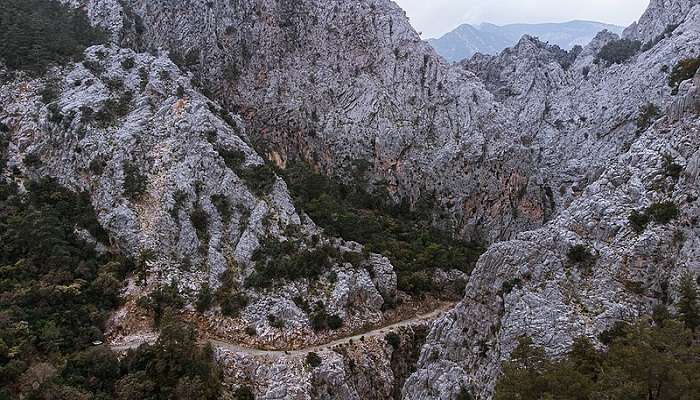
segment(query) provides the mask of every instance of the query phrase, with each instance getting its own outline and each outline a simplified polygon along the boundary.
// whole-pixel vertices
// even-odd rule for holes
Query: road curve
[[[425,314],[423,314],[363,333],[338,339],[324,344],[311,346],[294,350],[266,350],[247,347],[238,344],[230,343],[219,340],[212,339],[206,340],[216,348],[221,350],[255,356],[277,358],[285,356],[304,356],[311,352],[318,352],[355,341],[359,341],[363,337],[367,338],[372,337],[382,336],[391,331],[401,328],[436,319],[445,312],[453,307],[455,303],[447,303],[437,309]],[[134,349],[143,344],[152,343],[155,339],[150,339],[138,340],[123,344],[111,346],[111,349],[116,352],[124,352],[130,349]]]

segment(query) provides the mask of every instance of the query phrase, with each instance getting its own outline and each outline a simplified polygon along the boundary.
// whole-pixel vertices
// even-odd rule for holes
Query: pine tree
[[[698,303],[697,286],[691,274],[687,273],[682,277],[680,285],[681,298],[677,306],[680,318],[688,329],[695,331],[700,325],[700,306]]]

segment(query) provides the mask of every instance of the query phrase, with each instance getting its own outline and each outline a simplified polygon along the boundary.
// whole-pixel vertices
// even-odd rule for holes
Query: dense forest
[[[343,184],[313,171],[304,163],[293,163],[281,172],[291,191],[299,208],[308,213],[312,219],[330,234],[363,244],[367,251],[382,254],[390,259],[397,272],[399,289],[416,294],[435,290],[432,280],[432,273],[436,268],[455,269],[470,273],[484,248],[480,243],[460,241],[435,228],[432,214],[435,207],[431,196],[427,196],[412,207],[405,203],[395,204],[388,194],[379,189],[371,194],[363,188],[368,186],[365,175],[368,166],[355,162],[353,182]]]
[[[34,73],[42,73],[49,65],[62,63],[79,58],[86,47],[103,41],[106,37],[104,33],[92,27],[84,14],[79,11],[66,8],[56,1],[42,0],[4,0],[0,12],[0,60],[5,63],[10,70],[24,70]]]
[[[154,346],[143,346],[120,359],[102,343],[104,322],[109,312],[120,304],[119,292],[127,274],[133,270],[133,262],[117,254],[96,252],[94,240],[83,240],[86,234],[95,239],[103,240],[107,236],[100,227],[86,194],[72,192],[49,178],[34,182],[27,182],[25,194],[14,184],[0,183],[0,400],[21,398],[36,399],[215,399],[220,389],[220,374],[212,358],[211,349],[196,347],[194,330],[173,319],[166,309],[162,318],[160,338]]]

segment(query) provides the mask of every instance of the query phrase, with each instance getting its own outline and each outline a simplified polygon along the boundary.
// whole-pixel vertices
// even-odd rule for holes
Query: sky
[[[394,0],[406,11],[415,29],[422,33],[423,38],[437,37],[452,30],[463,23],[477,24],[483,22],[488,22],[496,24],[521,23],[562,22],[573,20],[590,20],[627,26],[638,19],[649,4],[649,0],[487,0]]]

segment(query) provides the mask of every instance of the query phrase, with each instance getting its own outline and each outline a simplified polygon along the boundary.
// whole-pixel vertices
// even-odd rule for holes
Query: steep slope
[[[349,181],[355,160],[368,161],[370,189],[389,192],[395,200],[412,205],[421,200],[434,199],[435,216],[440,226],[467,238],[482,239],[487,242],[510,237],[514,232],[541,225],[552,212],[545,185],[529,179],[536,171],[530,169],[532,152],[521,146],[510,125],[507,111],[500,107],[472,74],[449,68],[412,29],[403,11],[386,0],[338,1],[189,2],[187,6],[133,0],[125,3],[122,43],[138,48],[167,47],[183,65],[195,70],[205,89],[235,112],[239,112],[248,124],[251,140],[281,167],[290,160],[301,159],[326,173]],[[97,22],[111,26],[109,15],[121,13],[121,4],[112,1],[112,12],[104,12],[110,2],[87,1],[88,9]]]
[[[550,79],[537,81],[555,113],[565,113],[589,108],[588,117],[596,110],[596,131],[601,132],[592,143],[568,135],[584,134],[586,127],[561,131],[561,144],[574,143],[578,149],[564,150],[570,157],[568,165],[579,162],[587,168],[600,170],[585,188],[558,217],[541,229],[520,234],[516,240],[494,245],[481,259],[469,282],[463,302],[452,312],[435,323],[422,351],[418,372],[409,378],[403,392],[406,399],[450,399],[464,387],[472,387],[475,393],[488,397],[499,374],[501,362],[509,357],[519,337],[526,334],[553,356],[563,355],[576,337],[583,336],[596,340],[599,334],[621,320],[633,321],[660,303],[673,305],[677,299],[679,279],[686,270],[696,275],[700,272],[698,219],[700,210],[698,200],[699,122],[698,103],[700,75],[683,84],[679,96],[671,97],[662,66],[684,57],[697,56],[700,44],[700,6],[679,19],[684,21],[672,34],[630,62],[605,68],[590,66],[590,77],[573,84]],[[524,63],[521,51],[533,45],[526,39],[513,51],[507,51],[499,57],[469,63],[467,67],[478,71],[495,88],[512,87],[518,89],[530,75],[517,72]],[[647,100],[661,105],[665,116],[648,128],[643,127],[636,135],[632,126],[610,131],[602,129],[617,117],[629,121],[628,115]],[[638,234],[632,222],[633,211],[651,210],[667,210],[673,217],[668,220],[660,218]],[[601,36],[578,58],[573,69],[585,67],[592,60],[593,48],[612,39]],[[586,246],[592,252],[584,263],[572,261],[567,255],[576,244]],[[510,101],[514,107],[537,107],[536,97],[523,94]],[[539,46],[540,50],[530,54],[546,54],[546,48]],[[638,29],[644,31],[653,29],[640,25]],[[679,6],[687,11],[689,2]],[[553,143],[542,148],[553,149]],[[528,114],[520,118],[526,123]]]
[[[384,301],[393,301],[397,280],[387,259],[376,255],[362,256],[359,245],[327,237],[306,217],[296,212],[285,183],[266,167],[262,158],[251,148],[241,122],[192,88],[190,81],[167,57],[135,53],[131,50],[98,46],[87,49],[84,63],[53,69],[43,78],[32,78],[20,73],[2,84],[0,120],[7,131],[7,168],[3,177],[24,184],[28,179],[51,176],[67,187],[88,192],[102,226],[108,231],[110,242],[102,245],[121,249],[136,260],[139,269],[126,288],[127,304],[111,321],[111,334],[116,341],[136,335],[151,335],[151,319],[143,320],[145,295],[172,283],[191,305],[205,286],[217,294],[221,306],[230,298],[236,308],[224,317],[218,305],[207,314],[212,335],[239,337],[239,341],[270,345],[324,339],[311,328],[311,311],[301,309],[296,297],[312,304],[322,302],[325,313],[343,318],[345,331],[382,321]],[[302,268],[274,278],[280,285],[273,289],[252,280],[262,269],[259,253],[288,242],[294,250],[289,255],[306,261]],[[256,335],[244,333],[253,326]]]
[[[618,26],[590,21],[572,21],[561,23],[531,24],[511,24],[502,26],[485,23],[475,26],[468,24],[464,24],[439,38],[427,40],[447,61],[455,62],[470,58],[477,53],[492,55],[498,54],[503,50],[514,45],[525,35],[533,36],[544,42],[569,50],[578,45],[582,46],[588,44],[598,32],[605,30],[618,34],[622,34],[623,28]]]

